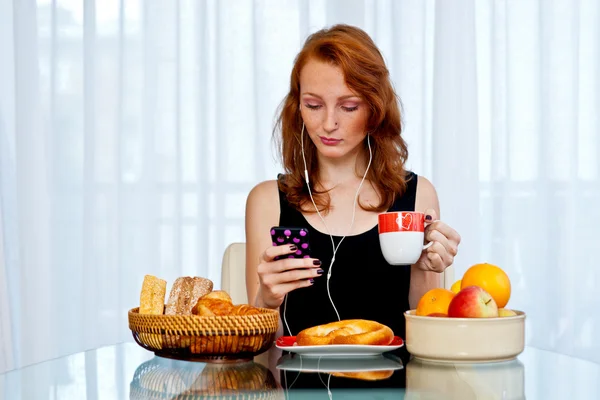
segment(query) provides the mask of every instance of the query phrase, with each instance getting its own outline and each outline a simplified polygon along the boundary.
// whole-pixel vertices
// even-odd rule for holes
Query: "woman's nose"
[[[337,117],[335,111],[336,110],[332,110],[327,112],[325,121],[324,122],[323,126],[324,130],[328,133],[330,133],[336,130],[338,126]]]

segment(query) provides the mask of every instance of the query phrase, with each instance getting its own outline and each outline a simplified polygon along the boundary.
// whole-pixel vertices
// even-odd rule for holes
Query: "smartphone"
[[[275,260],[282,258],[310,258],[309,232],[306,228],[298,227],[291,227],[275,226],[270,229],[272,241],[274,246],[287,245],[297,245],[297,251],[283,256],[277,256]]]

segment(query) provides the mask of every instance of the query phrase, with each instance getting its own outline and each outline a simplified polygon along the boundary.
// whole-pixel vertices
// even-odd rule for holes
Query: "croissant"
[[[203,317],[236,315],[238,316],[260,314],[260,309],[247,304],[234,305],[230,296],[225,291],[217,290],[209,293],[200,298],[192,310],[192,314]],[[202,336],[194,339],[191,344],[190,348],[192,353],[203,353],[208,354],[213,353],[217,353],[222,346],[222,338],[218,336]],[[242,351],[251,351],[261,339],[260,335],[253,335],[249,336],[238,336],[228,338],[231,342],[231,347],[241,347]]]
[[[215,290],[199,298],[196,304],[192,310],[192,313],[199,316],[215,316],[238,315],[248,315],[259,314],[260,312],[257,308],[247,304],[233,305],[232,299],[227,292],[220,290]]]
[[[251,306],[247,304],[242,304],[238,305],[235,305],[231,311],[231,315],[251,315],[260,314],[260,312],[258,308]]]
[[[193,314],[201,316],[229,315],[233,309],[233,304],[229,295],[223,291],[214,291],[207,294],[199,299],[192,311]]]

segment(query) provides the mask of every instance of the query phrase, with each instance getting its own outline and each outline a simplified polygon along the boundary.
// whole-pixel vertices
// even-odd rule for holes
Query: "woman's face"
[[[343,72],[340,68],[332,64],[310,59],[300,72],[300,91],[301,113],[305,126],[305,130],[317,148],[320,155],[327,158],[338,159],[355,155],[362,148],[361,144],[366,136],[366,125],[368,117],[368,108],[364,100],[349,89],[345,82]]]

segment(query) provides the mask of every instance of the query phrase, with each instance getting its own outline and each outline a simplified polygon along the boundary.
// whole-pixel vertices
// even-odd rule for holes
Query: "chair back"
[[[245,270],[246,254],[245,243],[234,242],[230,244],[226,249],[223,256],[221,274],[221,289],[226,291],[231,297],[234,304],[247,304],[248,301],[246,289]]]

